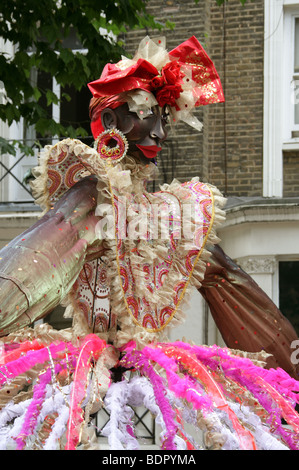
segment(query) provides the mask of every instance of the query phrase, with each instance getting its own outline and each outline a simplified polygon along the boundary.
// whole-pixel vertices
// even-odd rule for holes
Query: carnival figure
[[[298,371],[291,361],[291,342],[298,338],[293,327],[256,283],[219,248],[216,229],[224,219],[224,198],[216,188],[195,178],[189,182],[165,184],[155,193],[147,192],[147,183],[154,178],[157,170],[155,159],[167,136],[167,128],[181,120],[200,132],[201,124],[193,115],[193,108],[225,101],[220,80],[213,63],[194,36],[167,53],[164,37],[156,40],[145,37],[133,59],[122,58],[119,63],[106,65],[100,78],[88,84],[92,96],[90,104],[91,129],[95,140],[94,149],[77,140],[67,139],[43,149],[32,186],[33,196],[44,211],[39,221],[0,250],[0,325],[3,348],[0,367],[0,449],[53,449],[100,448],[87,432],[90,416],[105,406],[111,418],[102,432],[111,449],[140,449],[134,430],[132,407],[144,405],[151,411],[160,427],[159,446],[166,450],[235,449],[298,449],[299,417],[295,408],[298,401]],[[196,345],[184,341],[169,342],[167,330],[183,321],[186,301],[195,287],[206,300],[227,347]],[[56,330],[46,324],[46,317],[59,304],[65,305],[65,316],[72,319],[72,328]],[[193,427],[194,433],[186,432],[185,423]],[[44,317],[45,324],[33,324]]]

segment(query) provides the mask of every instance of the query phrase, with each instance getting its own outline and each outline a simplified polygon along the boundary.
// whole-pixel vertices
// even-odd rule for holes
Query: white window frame
[[[263,197],[283,197],[283,151],[292,150],[299,150],[299,138],[292,138],[291,130],[296,130],[291,119],[294,112],[294,107],[290,76],[293,64],[294,40],[291,25],[292,18],[299,15],[299,0],[265,0],[264,5],[265,28],[264,33],[264,134],[263,157]]]
[[[263,197],[282,197],[283,183],[282,148],[281,123],[282,115],[282,104],[281,89],[283,81],[281,61],[283,56],[282,48],[283,44],[283,0],[265,0],[264,9],[265,24],[264,25],[264,137],[263,160]]]
[[[25,139],[33,142],[36,138],[36,134],[34,125],[26,127],[27,128],[23,129],[23,133],[20,139]],[[55,122],[59,123],[60,121],[60,104],[58,103],[59,104],[52,103],[52,113],[51,117]],[[58,98],[60,101],[60,92],[61,94],[60,86],[57,82],[54,76],[52,79],[52,85],[51,90]],[[38,71],[35,69],[31,74],[31,80],[33,85],[36,86],[37,82],[37,75]],[[53,144],[57,141],[54,138],[51,140]]]
[[[299,17],[299,1],[296,5],[285,6],[284,11],[284,60],[283,64],[284,74],[284,88],[283,99],[284,103],[283,116],[283,150],[295,150],[299,149],[299,138],[291,136],[293,131],[299,131],[299,124],[295,125],[294,112],[294,102],[299,100],[299,73],[295,74],[294,71],[294,55],[295,23],[295,19]]]

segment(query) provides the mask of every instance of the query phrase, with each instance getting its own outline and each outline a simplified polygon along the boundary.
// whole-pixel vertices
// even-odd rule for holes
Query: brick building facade
[[[263,149],[263,49],[264,27],[264,0],[248,1],[243,7],[239,0],[231,0],[224,6],[219,7],[214,0],[202,0],[195,4],[194,0],[151,0],[148,9],[159,20],[164,21],[168,19],[175,23],[174,30],[165,32],[169,50],[193,35],[197,37],[214,62],[222,82],[226,99],[225,103],[205,107],[197,111],[197,116],[205,124],[202,133],[197,135],[185,125],[179,125],[171,137],[175,139],[175,146],[178,151],[178,156],[175,165],[176,178],[185,179],[197,175],[215,185],[227,195],[250,196],[262,195]],[[146,31],[129,32],[126,41],[126,47],[131,54]],[[148,35],[157,35],[156,30]]]
[[[214,62],[222,82],[226,99],[225,103],[207,107],[197,110],[197,117],[205,124],[202,133],[196,134],[184,124],[179,125],[169,137],[176,149],[174,172],[178,179],[185,180],[197,174],[202,179],[216,185],[227,196],[263,196],[263,188],[264,80],[264,54],[266,37],[264,25],[265,15],[264,0],[248,0],[243,7],[239,0],[230,0],[224,5],[219,7],[214,0],[200,0],[197,4],[192,0],[151,0],[148,7],[148,12],[154,15],[157,20],[164,21],[168,19],[175,24],[174,30],[162,31],[167,39],[167,46],[169,50],[193,35],[197,37]],[[283,151],[283,197],[298,197],[299,166],[299,151]],[[131,31],[126,37],[126,50],[132,54],[140,39],[147,33],[154,36],[160,34],[158,31]],[[171,168],[168,164],[167,180],[172,179]]]

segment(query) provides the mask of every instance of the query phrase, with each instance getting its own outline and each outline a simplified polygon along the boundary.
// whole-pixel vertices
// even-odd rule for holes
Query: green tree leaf
[[[51,105],[53,103],[58,105],[59,99],[56,95],[52,90],[47,90],[46,92],[47,106]]]

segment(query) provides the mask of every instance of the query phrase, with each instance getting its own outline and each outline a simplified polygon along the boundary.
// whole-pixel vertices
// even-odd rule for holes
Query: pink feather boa
[[[79,353],[75,371],[70,404],[70,413],[67,428],[66,443],[65,450],[75,450],[78,444],[80,437],[80,429],[83,422],[83,411],[80,405],[84,399],[86,394],[86,389],[88,382],[88,375],[93,365],[93,361],[96,362],[103,351],[107,346],[105,341],[100,339],[94,333],[86,336]]]

